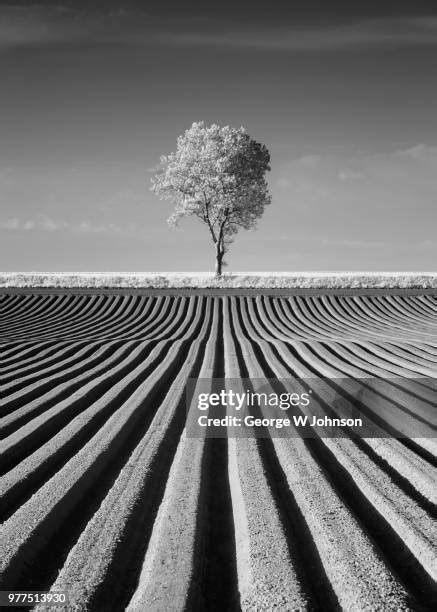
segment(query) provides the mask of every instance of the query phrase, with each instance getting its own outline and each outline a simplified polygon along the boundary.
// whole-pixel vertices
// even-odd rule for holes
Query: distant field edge
[[[232,294],[244,292],[251,294],[266,293],[275,295],[288,294],[308,294],[332,292],[377,292],[392,291],[427,293],[437,291],[437,273],[425,272],[356,272],[313,272],[229,273],[218,279],[207,273],[173,273],[169,272],[157,273],[125,273],[37,272],[0,272],[0,291],[57,291],[65,290],[91,293],[95,291],[140,293],[161,292],[168,294],[173,291],[187,293]]]
[[[186,288],[132,288],[110,287],[0,287],[0,296],[9,294],[27,294],[38,295],[53,294],[94,295],[98,294],[115,295],[133,295],[156,296],[162,295],[175,296],[189,296],[193,295],[216,296],[245,296],[249,297],[264,296],[284,297],[291,296],[305,296],[309,297],[323,295],[349,296],[362,295],[374,296],[395,295],[411,296],[428,295],[437,297],[437,288],[416,288],[412,287],[402,288],[379,287],[329,288],[324,287],[310,288],[273,288],[263,287],[249,288],[245,287],[233,288]]]

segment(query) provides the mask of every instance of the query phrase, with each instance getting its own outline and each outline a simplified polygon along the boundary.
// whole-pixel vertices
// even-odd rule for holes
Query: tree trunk
[[[224,252],[224,250],[218,241],[216,244],[216,257],[215,276],[217,277],[221,277],[222,273],[222,267]]]

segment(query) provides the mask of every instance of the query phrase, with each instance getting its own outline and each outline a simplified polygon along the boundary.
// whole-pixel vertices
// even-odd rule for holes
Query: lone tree
[[[178,139],[176,152],[166,156],[161,156],[160,169],[152,179],[152,189],[160,198],[170,200],[176,205],[173,214],[168,220],[169,225],[176,225],[181,217],[192,215],[196,217],[207,226],[215,246],[216,258],[215,275],[221,276],[224,263],[223,258],[239,229],[252,229],[263,213],[265,207],[271,200],[264,175],[270,168],[270,156],[266,147],[250,138],[244,127],[237,129],[228,126],[222,127],[214,124],[206,128],[203,122],[194,123]]]

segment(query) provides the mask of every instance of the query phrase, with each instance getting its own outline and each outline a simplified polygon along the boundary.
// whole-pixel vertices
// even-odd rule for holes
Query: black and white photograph
[[[0,608],[42,612],[338,612],[432,611],[437,609],[437,7],[435,0],[161,0],[0,0]]]

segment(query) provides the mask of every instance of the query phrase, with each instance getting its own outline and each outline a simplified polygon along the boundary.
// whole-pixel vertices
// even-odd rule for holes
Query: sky
[[[437,271],[437,6],[434,0],[302,1],[165,2],[153,3],[130,1],[0,1],[0,271],[205,271],[214,269],[214,250],[206,228],[191,218],[182,221],[179,230],[170,230],[166,222],[173,208],[150,192],[150,181],[161,155],[175,150],[177,137],[195,121],[245,127],[253,138],[269,147],[272,168],[267,177],[272,199],[255,231],[241,231],[227,256],[229,271]]]

